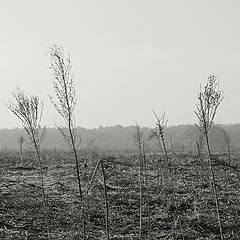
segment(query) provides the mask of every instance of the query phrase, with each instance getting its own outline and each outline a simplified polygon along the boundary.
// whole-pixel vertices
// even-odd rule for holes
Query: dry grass
[[[219,239],[219,229],[217,225],[214,200],[210,187],[206,184],[202,186],[199,176],[198,160],[196,156],[185,155],[177,156],[175,163],[175,189],[176,199],[173,199],[173,191],[171,182],[163,181],[164,187],[159,190],[157,183],[157,160],[160,156],[152,155],[148,160],[147,170],[149,185],[150,227],[149,239]],[[34,158],[30,155],[25,160],[24,167],[17,167],[18,160],[14,153],[1,154],[0,161],[1,166],[0,183],[0,239],[48,239],[44,227],[44,218],[41,207],[41,185],[38,175],[38,170],[33,166]],[[65,152],[59,153],[48,152],[44,165],[44,177],[46,184],[46,191],[48,203],[50,227],[53,239],[76,239],[82,228],[81,225],[78,192],[78,186],[76,181],[74,165],[69,153]],[[138,239],[139,215],[138,157],[130,154],[118,156],[108,156],[105,162],[107,187],[109,202],[109,228],[111,239]],[[213,164],[219,196],[220,209],[222,217],[224,235],[226,239],[240,239],[240,189],[238,175],[238,159],[233,157],[232,164],[236,167],[232,169],[232,175],[226,177],[226,171],[230,168],[227,164],[228,160],[227,155],[216,155]],[[104,198],[101,171],[97,174],[90,192],[86,191],[98,157],[93,157],[88,160],[88,167],[84,169],[82,178],[86,209],[86,233],[89,239],[105,239],[105,225]],[[146,232],[148,220],[147,209],[147,191],[143,185],[143,212],[142,239],[146,239]],[[204,160],[204,169],[209,177],[207,160]]]

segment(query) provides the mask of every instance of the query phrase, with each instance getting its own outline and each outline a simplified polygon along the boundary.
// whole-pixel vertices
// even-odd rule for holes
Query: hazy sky
[[[66,51],[70,51],[78,97],[78,104],[76,110],[76,119],[78,125],[89,128],[119,124],[126,125],[133,125],[137,120],[140,125],[154,127],[153,109],[160,114],[165,110],[170,125],[197,122],[194,113],[196,96],[200,83],[205,83],[208,76],[213,73],[219,75],[220,81],[220,87],[224,90],[225,98],[220,106],[215,122],[224,123],[236,123],[240,121],[240,0],[112,0],[14,0],[0,0],[0,115],[0,128],[21,127],[20,123],[5,106],[13,91],[18,84],[26,93],[39,95],[44,102],[45,106],[43,122],[46,126],[53,126],[53,118],[59,119],[49,100],[48,95],[53,94],[52,79],[47,53],[49,45],[54,43],[62,45]]]

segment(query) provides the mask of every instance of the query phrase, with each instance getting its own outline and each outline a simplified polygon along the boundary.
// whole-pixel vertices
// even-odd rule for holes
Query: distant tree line
[[[81,144],[83,147],[90,144],[96,145],[103,149],[131,150],[135,149],[132,139],[132,132],[134,132],[135,126],[124,127],[120,125],[115,125],[117,126],[94,128],[96,129],[88,129],[80,127],[76,129],[77,134],[80,134],[83,140]],[[170,140],[169,136],[171,136],[174,149],[179,152],[183,151],[187,152],[191,151],[195,151],[196,147],[195,144],[197,137],[198,131],[194,125],[186,124],[187,125],[182,125],[166,127],[165,131],[166,137],[166,144],[170,150]],[[213,150],[217,151],[225,148],[223,128],[230,137],[233,149],[240,149],[240,124],[222,125],[218,124],[212,126],[210,133],[210,140]],[[15,128],[13,129],[0,129],[0,148],[3,149],[7,148],[10,149],[19,149],[18,137],[24,135],[24,129]],[[60,148],[67,149],[64,141],[56,128],[47,128],[45,139],[43,143],[43,148],[56,149]],[[144,133],[148,135],[152,129],[149,128],[143,128]],[[152,150],[157,149],[156,145],[152,140],[151,147]]]

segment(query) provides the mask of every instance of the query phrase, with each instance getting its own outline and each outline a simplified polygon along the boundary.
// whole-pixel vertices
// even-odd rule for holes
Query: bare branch
[[[52,45],[49,50],[50,62],[50,67],[52,70],[54,78],[53,85],[55,92],[55,98],[52,96],[49,97],[59,115],[61,116],[61,120],[57,124],[55,123],[56,127],[63,136],[68,147],[73,148],[73,141],[76,146],[77,136],[75,130],[75,123],[74,112],[76,104],[76,92],[75,87],[73,81],[73,74],[71,71],[72,66],[71,65],[70,54],[67,54],[66,58],[63,48],[56,45]]]
[[[195,113],[198,119],[199,123],[197,126],[201,132],[205,134],[206,133],[208,134],[210,129],[212,125],[218,108],[220,104],[223,99],[223,91],[219,90],[219,86],[218,79],[216,75],[211,75],[208,79],[206,86],[202,89],[201,85],[200,87],[200,91],[198,94],[198,101],[196,105],[197,111],[196,109]]]

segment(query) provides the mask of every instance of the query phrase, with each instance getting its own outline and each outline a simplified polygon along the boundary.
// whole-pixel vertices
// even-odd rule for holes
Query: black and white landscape
[[[148,240],[162,239],[175,240],[202,240],[218,239],[225,240],[240,239],[240,113],[239,109],[240,75],[240,2],[233,0],[194,1],[190,0],[123,0],[119,1],[109,0],[90,1],[78,0],[55,0],[47,1],[17,0],[7,1],[1,0],[0,5],[0,84],[0,239],[7,240],[79,240],[111,239]]]

